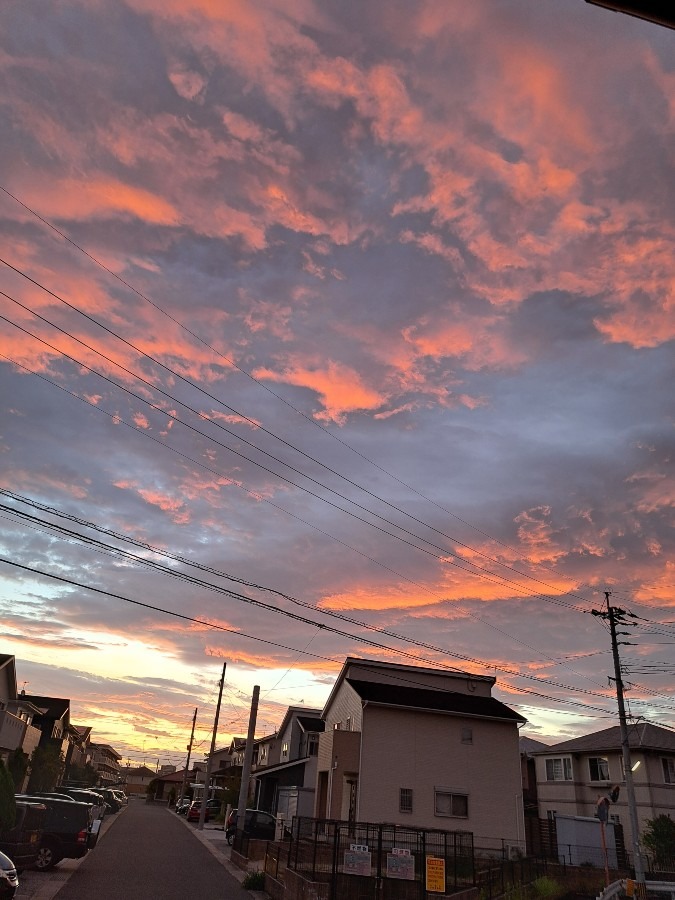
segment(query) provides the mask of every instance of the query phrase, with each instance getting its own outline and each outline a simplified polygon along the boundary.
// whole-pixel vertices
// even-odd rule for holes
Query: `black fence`
[[[328,884],[330,900],[394,900],[426,900],[428,887],[436,895],[454,893],[475,885],[473,835],[469,832],[446,832],[375,823],[358,823],[297,817],[293,820],[286,867],[309,881]]]

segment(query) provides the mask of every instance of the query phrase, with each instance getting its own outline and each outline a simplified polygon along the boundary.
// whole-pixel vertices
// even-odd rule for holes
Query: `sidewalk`
[[[24,870],[19,877],[19,887],[15,895],[15,900],[51,900],[75,871],[79,868],[86,856],[79,859],[63,859],[56,868],[43,872],[32,869]],[[104,818],[98,840],[102,840],[107,832],[124,813],[128,807],[124,806],[118,813],[110,814]]]
[[[239,883],[243,883],[246,873],[230,861],[231,849],[227,842],[225,830],[222,825],[212,824],[205,824],[201,831],[194,825],[188,822],[184,816],[176,816],[212,854]]]

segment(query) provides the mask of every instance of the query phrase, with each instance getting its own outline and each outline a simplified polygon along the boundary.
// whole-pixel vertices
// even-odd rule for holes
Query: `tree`
[[[653,819],[647,820],[642,836],[642,842],[649,852],[653,855],[655,866],[659,868],[671,867],[675,862],[675,823],[669,816],[662,814]]]
[[[31,759],[31,773],[29,783],[29,791],[52,791],[60,779],[64,766],[64,758],[56,744],[49,744],[42,746],[38,746],[33,752]]]
[[[29,756],[20,748],[16,748],[9,756],[7,765],[13,781],[15,791],[20,791],[23,785],[29,762]]]
[[[71,765],[67,773],[68,783],[72,785],[76,784],[85,787],[95,787],[98,782],[98,772],[92,765],[88,764],[84,766]]]
[[[7,830],[13,828],[16,820],[16,805],[14,787],[13,781],[9,771],[2,760],[0,760],[0,831]]]

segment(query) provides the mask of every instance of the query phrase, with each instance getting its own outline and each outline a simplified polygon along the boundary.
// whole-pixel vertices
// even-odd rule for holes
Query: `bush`
[[[547,876],[543,876],[536,879],[532,884],[532,889],[535,896],[544,900],[554,900],[559,897],[564,893],[563,889],[560,884],[553,879]]]
[[[265,882],[265,875],[264,871],[252,871],[247,873],[243,880],[242,885],[244,889],[261,891],[264,890]]]

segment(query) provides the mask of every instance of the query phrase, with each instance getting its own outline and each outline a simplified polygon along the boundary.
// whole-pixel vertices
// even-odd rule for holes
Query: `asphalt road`
[[[163,808],[134,801],[110,828],[94,850],[90,852],[57,893],[55,900],[183,900],[251,900],[251,896],[177,816]]]

